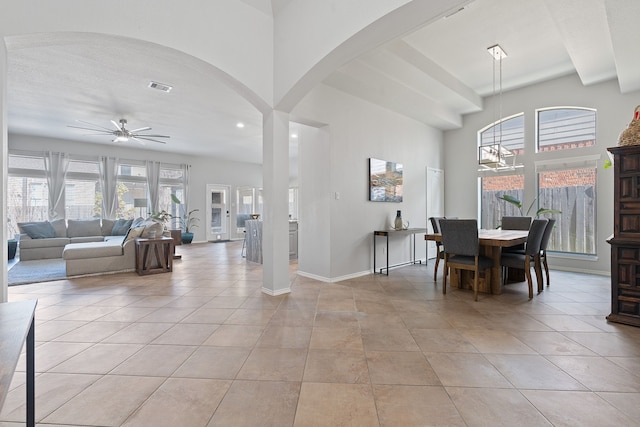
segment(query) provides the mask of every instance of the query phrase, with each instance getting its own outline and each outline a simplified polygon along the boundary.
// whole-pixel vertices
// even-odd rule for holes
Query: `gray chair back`
[[[540,250],[546,251],[550,238],[554,226],[556,221],[555,219],[548,219],[548,222],[544,231],[544,232],[541,243]]]
[[[529,230],[531,223],[532,217],[516,216],[503,216],[501,222],[501,228],[504,230]]]
[[[446,253],[451,254],[467,256],[475,256],[479,255],[479,242],[477,220],[473,219],[444,219],[439,221],[441,230],[443,247]]]
[[[541,244],[544,233],[547,226],[548,220],[546,219],[535,219],[529,229],[525,250],[525,255],[535,255],[540,252]]]
[[[443,217],[430,217],[429,220],[430,222],[434,233],[441,233],[439,222],[444,219],[446,219]]]

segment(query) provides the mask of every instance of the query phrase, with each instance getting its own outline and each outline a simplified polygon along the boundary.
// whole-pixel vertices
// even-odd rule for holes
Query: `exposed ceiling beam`
[[[616,70],[611,37],[603,0],[543,0],[563,40],[564,45],[583,84],[588,85],[602,82],[616,77]]]
[[[373,69],[360,60],[356,60],[343,67],[324,81],[325,84],[345,92],[424,123],[442,129],[450,129],[459,128],[462,123],[461,115],[442,104],[421,94]]]
[[[385,45],[385,49],[405,62],[416,68],[430,78],[451,91],[456,95],[466,101],[470,106],[478,109],[482,109],[482,98],[471,88],[466,85],[446,70],[406,42],[402,40],[397,40]]]
[[[640,43],[638,40],[638,17],[640,17],[640,2],[637,0],[604,0],[605,7],[612,40],[619,85],[622,93],[626,93],[640,89],[640,49]]]

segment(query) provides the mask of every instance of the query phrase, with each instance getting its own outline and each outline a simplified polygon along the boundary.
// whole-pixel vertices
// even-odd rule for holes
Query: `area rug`
[[[11,267],[8,272],[8,286],[31,283],[57,280],[66,278],[66,269],[65,260],[61,259],[48,259],[28,261],[21,261]]]

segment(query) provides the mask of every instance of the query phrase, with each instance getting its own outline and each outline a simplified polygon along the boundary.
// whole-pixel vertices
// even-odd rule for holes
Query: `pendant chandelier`
[[[515,154],[503,145],[502,124],[502,60],[507,57],[506,53],[498,44],[487,48],[488,53],[493,57],[493,107],[494,125],[492,131],[493,142],[489,144],[480,143],[478,160],[481,170],[488,169],[496,170],[506,168],[513,168],[515,164]],[[498,65],[499,71],[499,90],[496,90],[496,64]]]

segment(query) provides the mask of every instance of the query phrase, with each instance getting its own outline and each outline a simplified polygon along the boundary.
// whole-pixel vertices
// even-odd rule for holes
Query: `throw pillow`
[[[113,227],[111,233],[111,235],[115,236],[126,235],[128,230],[132,227],[133,220],[131,219],[125,220],[127,219],[119,219],[114,222]]]
[[[101,235],[104,236],[110,236],[115,222],[115,220],[107,219],[102,218],[101,223]]]
[[[100,226],[100,219],[95,219],[93,220],[68,220],[67,236],[71,238],[76,237],[101,236],[102,234]]]
[[[143,225],[143,224],[145,221],[145,219],[141,217],[138,217],[132,221],[131,227],[137,227]]]
[[[66,222],[66,220],[62,218],[63,219],[57,219],[53,221],[51,221],[51,224],[55,231],[55,237],[67,237]]]
[[[124,245],[127,241],[132,240],[136,238],[141,236],[145,228],[144,226],[142,226],[138,227],[130,228],[127,232],[123,241],[122,245],[124,246]]]
[[[32,239],[52,238],[56,237],[55,229],[53,227],[48,221],[35,223],[25,224],[21,227]]]

